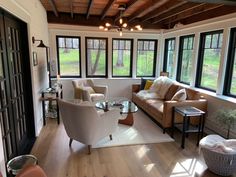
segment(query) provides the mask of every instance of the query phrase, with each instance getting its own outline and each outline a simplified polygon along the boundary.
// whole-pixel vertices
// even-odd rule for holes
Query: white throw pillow
[[[154,82],[150,88],[150,90],[155,92],[159,95],[160,99],[164,99],[167,92],[169,88],[173,83],[173,82],[174,81],[169,78],[165,76],[161,76],[157,78]]]
[[[182,89],[177,92],[175,94],[172,98],[171,100],[174,101],[182,101],[186,100],[187,96],[186,91],[185,89]]]

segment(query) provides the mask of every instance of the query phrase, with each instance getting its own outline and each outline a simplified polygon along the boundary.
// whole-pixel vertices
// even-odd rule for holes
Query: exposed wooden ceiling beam
[[[200,14],[195,15],[184,19],[180,21],[183,24],[188,24],[204,20],[217,17],[232,13],[236,12],[236,8],[233,6],[223,6],[213,9],[210,10],[206,12],[204,12]]]
[[[169,0],[149,0],[149,1],[142,6],[142,7],[137,10],[129,17],[128,21],[130,22],[134,20],[136,18],[141,14],[146,14],[146,12],[148,12],[150,8],[155,6],[158,5],[159,5],[159,6],[168,1]]]
[[[88,5],[86,19],[90,18],[89,17],[90,13],[93,3],[93,0],[90,0]]]
[[[173,16],[168,19],[166,19],[160,23],[165,24],[167,24],[176,23],[185,18],[187,18],[195,15],[200,14],[207,11],[218,8],[224,5],[222,4],[206,4],[204,3],[199,6],[193,9],[190,9],[174,16]]]
[[[126,9],[122,12],[124,13],[133,5],[139,0],[130,0],[126,5]],[[120,10],[115,16],[115,20],[116,22],[119,18],[120,16]]]
[[[109,0],[109,1],[103,11],[101,15],[101,19],[102,21],[105,17],[107,13],[115,1],[116,0]]]
[[[152,19],[152,23],[155,24],[166,19],[176,15],[184,12],[191,9],[201,6],[203,4],[197,3],[187,3],[185,4],[165,13],[161,14],[158,16]]]
[[[58,17],[58,11],[55,4],[54,0],[49,0],[49,2],[51,6],[55,16]]]
[[[70,2],[70,6],[71,16],[72,19],[74,17],[73,6],[73,0],[71,0]]]
[[[74,14],[74,18],[72,20],[70,13],[60,13],[60,16],[58,17],[54,17],[56,16],[52,13],[54,12],[47,12],[47,17],[48,23],[63,24],[89,26],[95,26],[97,27],[102,24],[101,23],[100,16],[95,16],[91,15],[89,18],[89,20],[87,20],[85,16],[81,14]],[[140,25],[145,29],[162,29],[163,27],[158,24],[152,25],[154,24],[146,23],[141,23]],[[104,22],[111,21],[114,19],[106,17],[104,18]],[[129,25],[133,26],[136,24],[131,22]]]
[[[150,19],[158,16],[166,12],[171,11],[171,10],[187,3],[188,2],[180,0],[176,0],[174,1],[170,1],[155,9],[143,17],[141,19],[142,22],[146,21]]]

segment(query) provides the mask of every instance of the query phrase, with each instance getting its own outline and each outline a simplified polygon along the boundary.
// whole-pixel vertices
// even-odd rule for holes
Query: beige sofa
[[[183,106],[187,105],[189,106],[193,106],[202,110],[206,112],[207,110],[207,100],[201,97],[200,93],[199,92],[189,88],[184,88],[186,89],[187,99],[183,101],[171,101],[171,99],[177,91],[184,87],[183,86],[176,84],[172,84],[169,88],[164,100],[154,99],[143,99],[137,94],[140,90],[140,84],[136,84],[132,85],[132,101],[154,119],[156,120],[159,125],[163,128],[163,132],[164,134],[166,129],[171,127],[172,123],[172,111],[175,106]],[[181,117],[177,115],[177,120],[181,121]]]

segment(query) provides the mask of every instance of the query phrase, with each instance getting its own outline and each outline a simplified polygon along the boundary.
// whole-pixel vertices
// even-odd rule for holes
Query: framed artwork
[[[33,66],[37,66],[38,65],[37,54],[36,52],[33,52]]]

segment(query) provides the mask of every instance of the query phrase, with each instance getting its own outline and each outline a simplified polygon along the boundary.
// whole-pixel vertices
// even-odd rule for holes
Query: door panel
[[[27,25],[14,17],[6,13],[0,9],[0,79],[0,123],[1,127],[5,158],[6,161],[17,155],[25,153],[29,153],[35,139],[34,130],[34,123],[32,95],[32,90],[30,66],[29,57],[28,53],[27,32]]]

